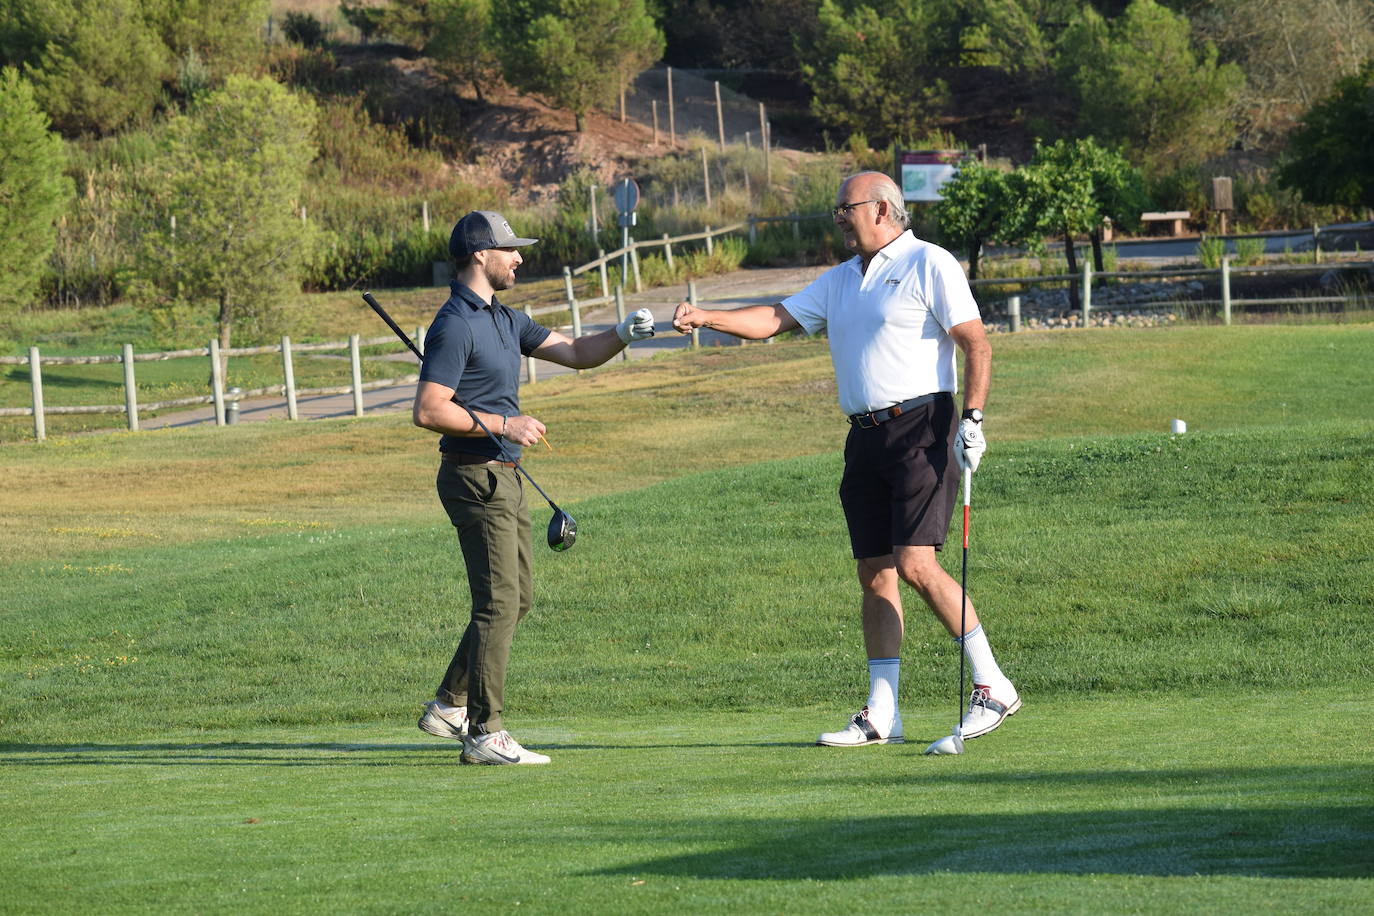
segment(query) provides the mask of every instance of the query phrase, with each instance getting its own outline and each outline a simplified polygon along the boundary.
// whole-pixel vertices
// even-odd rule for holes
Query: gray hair
[[[904,205],[905,204],[901,190],[891,179],[884,175],[887,181],[878,182],[873,192],[875,199],[888,203],[889,221],[905,230],[910,226],[910,216]]]

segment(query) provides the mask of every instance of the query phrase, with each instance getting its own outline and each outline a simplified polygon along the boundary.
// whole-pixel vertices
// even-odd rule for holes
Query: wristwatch
[[[972,420],[973,422],[981,424],[983,420],[983,411],[977,407],[970,409],[966,409],[962,412],[961,419]]]

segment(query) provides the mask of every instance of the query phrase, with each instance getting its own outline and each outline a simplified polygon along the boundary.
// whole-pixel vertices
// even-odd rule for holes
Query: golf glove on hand
[[[622,341],[627,344],[633,341],[642,340],[654,336],[654,322],[652,312],[647,308],[641,308],[627,317],[617,325],[616,332]]]
[[[986,442],[982,429],[982,424],[971,419],[964,419],[960,421],[958,438],[955,444],[955,453],[960,468],[968,470],[972,472],[976,471],[986,447]]]

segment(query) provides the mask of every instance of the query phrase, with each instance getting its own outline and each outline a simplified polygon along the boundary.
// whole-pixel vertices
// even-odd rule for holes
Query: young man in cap
[[[427,703],[418,727],[436,736],[463,741],[461,761],[466,764],[545,764],[550,758],[524,748],[503,728],[505,670],[516,625],[532,608],[530,516],[519,471],[482,427],[502,440],[506,454],[518,461],[522,446],[535,445],[547,429],[539,419],[519,412],[518,389],[521,357],[530,355],[575,369],[601,365],[633,341],[653,336],[653,319],[648,309],[640,309],[610,330],[574,339],[535,324],[527,315],[500,304],[495,293],[513,288],[522,259],[519,249],[538,241],[517,236],[499,212],[473,211],[457,222],[449,243],[456,270],[450,297],[437,313],[426,336],[423,363],[413,409],[414,424],[441,434],[437,491],[456,531],[465,563],[472,601],[471,618],[433,700]]]
[[[986,445],[982,430],[982,411],[989,388],[991,353],[978,308],[958,261],[948,252],[913,236],[900,189],[886,174],[865,171],[842,182],[832,216],[854,258],[825,272],[807,288],[777,304],[729,310],[700,310],[684,302],[677,307],[673,323],[680,332],[703,327],[754,340],[801,327],[811,334],[827,330],[841,406],[850,421],[840,493],[862,592],[861,616],[870,684],[868,702],[841,730],[820,735],[818,745],[855,746],[903,742],[904,732],[897,703],[900,651],[905,629],[898,581],[904,581],[916,591],[970,659],[975,686],[961,728],[964,739],[987,734],[1020,708],[1020,697],[995,660],[972,602],[961,633],[961,588],[935,558],[948,533],[962,468],[975,471]],[[963,417],[955,412],[956,347],[965,355]]]

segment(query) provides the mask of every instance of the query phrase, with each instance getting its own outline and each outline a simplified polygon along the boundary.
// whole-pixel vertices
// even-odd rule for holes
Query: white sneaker
[[[460,759],[463,764],[504,765],[509,764],[547,764],[551,761],[549,757],[523,748],[507,731],[503,730],[494,733],[479,735],[469,734],[464,739],[463,749]]]
[[[431,701],[425,704],[425,710],[417,724],[419,729],[438,737],[460,740],[468,733],[468,716],[466,707],[457,707],[456,712],[444,714],[437,710],[437,701]]]
[[[1021,708],[1022,702],[1014,687],[1009,682],[1003,687],[998,688],[998,697],[993,697],[991,688],[985,685],[975,685],[971,693],[968,711],[961,724],[962,738],[967,739],[981,736],[997,728],[1009,716],[1014,714]]]
[[[867,706],[852,717],[849,724],[843,730],[821,734],[817,740],[817,745],[838,747],[859,746],[872,744],[905,743],[900,713],[896,713],[889,729],[879,729],[869,719],[869,710]]]

